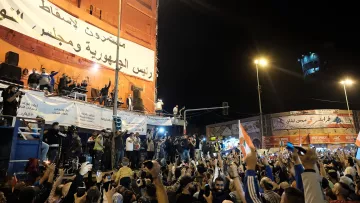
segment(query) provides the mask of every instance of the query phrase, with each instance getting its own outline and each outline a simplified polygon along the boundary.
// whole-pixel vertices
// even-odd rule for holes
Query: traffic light
[[[228,114],[228,102],[223,102],[222,105],[222,107],[226,107],[227,108],[223,108],[223,112],[222,112],[224,116],[227,116]]]
[[[117,116],[114,116],[114,120],[115,126],[116,131],[121,131],[122,127],[122,122],[121,117]]]

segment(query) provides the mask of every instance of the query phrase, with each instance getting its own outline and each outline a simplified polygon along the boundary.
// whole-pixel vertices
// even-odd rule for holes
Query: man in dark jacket
[[[105,87],[100,90],[100,98],[99,102],[101,106],[104,100],[104,104],[106,107],[107,103],[108,92],[111,85],[111,81],[109,79],[109,83],[107,86],[105,83]]]
[[[82,145],[81,140],[79,136],[76,132],[73,132],[72,137],[72,139],[69,150],[69,153],[71,157],[79,157],[81,155],[82,151]]]
[[[36,89],[39,83],[39,78],[40,76],[37,72],[36,74],[36,69],[34,68],[28,78],[28,84],[30,88]]]
[[[124,156],[124,135],[127,134],[128,131],[126,130],[124,131],[117,131],[114,138],[115,140],[115,156],[116,154],[115,161],[115,168],[119,167],[120,162]]]
[[[58,136],[60,127],[58,122],[54,122],[52,125],[52,128],[47,131],[44,135],[44,142],[48,144],[49,146],[48,157],[51,162],[54,162],[57,156],[58,151],[61,137]]]
[[[70,78],[64,73],[60,79],[58,86],[58,91],[60,95],[63,94],[63,91],[68,89],[68,83],[69,85],[72,81],[71,78]]]

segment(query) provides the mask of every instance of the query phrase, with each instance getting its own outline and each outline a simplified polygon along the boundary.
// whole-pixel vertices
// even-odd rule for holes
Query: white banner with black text
[[[43,92],[39,92],[24,90],[25,94],[21,100],[20,106],[16,116],[28,118],[35,118],[39,116],[43,117],[48,125],[54,122],[58,122],[62,125],[68,126],[75,125],[82,128],[98,130],[108,128],[112,128],[113,116],[112,110],[95,105],[62,98],[56,97],[45,97]],[[122,129],[130,132],[137,133],[141,135],[146,135],[147,125],[153,125],[170,126],[172,125],[170,117],[166,117],[148,116],[132,112],[120,111],[118,113],[122,121]]]
[[[116,67],[116,56],[117,44],[120,48],[119,55],[119,63],[120,71],[126,74],[144,79],[150,81],[154,81],[155,52],[147,48],[125,39],[121,38],[119,44],[117,42],[117,37],[94,26],[71,15],[47,0],[0,0],[0,25],[8,28],[55,47],[87,59],[99,64],[115,69]]]

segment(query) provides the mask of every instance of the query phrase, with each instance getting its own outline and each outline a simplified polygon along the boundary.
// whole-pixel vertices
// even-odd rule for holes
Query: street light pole
[[[115,78],[115,83],[114,98],[113,115],[114,116],[118,115],[117,114],[118,93],[119,72],[120,68],[119,67],[119,51],[120,37],[121,13],[121,0],[119,0],[118,17],[118,23],[117,40],[117,44],[116,57],[116,61]],[[113,130],[115,133],[115,123],[113,126]]]
[[[263,137],[263,120],[262,113],[263,115],[262,111],[261,96],[261,89],[259,81],[259,72],[258,63],[254,64],[256,65],[257,83],[258,97],[259,102],[257,103],[259,103],[260,119],[260,129],[261,137]]]
[[[351,117],[349,105],[347,94],[346,87],[346,85],[350,85],[349,86],[353,84],[353,81],[350,79],[346,79],[341,81],[340,80],[340,84],[342,84],[344,89],[344,91],[346,102],[348,113],[348,117],[349,115],[350,122],[352,122],[355,132],[356,131],[355,124],[355,123],[351,121]]]
[[[120,69],[119,66],[119,53],[120,35],[121,15],[121,6],[122,0],[119,0],[118,15],[118,21],[117,40],[116,59],[115,79],[114,99],[113,114],[113,119],[117,116],[117,112],[118,94],[118,85],[120,77],[119,74]],[[112,157],[111,161],[112,167],[113,168],[117,166],[114,166],[115,158],[115,142],[116,128],[114,120],[113,122],[112,129],[113,133],[112,140]]]
[[[350,112],[348,100],[346,88],[346,84],[344,82],[343,86],[346,100],[347,107],[349,118],[350,116]]]

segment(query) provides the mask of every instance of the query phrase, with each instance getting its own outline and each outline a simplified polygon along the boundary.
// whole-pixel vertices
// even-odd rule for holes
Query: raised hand
[[[308,148],[305,155],[304,156],[300,156],[301,161],[305,169],[314,169],[315,165],[315,163],[316,163],[318,159],[315,149],[312,149]]]
[[[90,171],[91,171],[92,168],[92,164],[89,164],[89,162],[86,162],[82,163],[82,164],[80,168],[80,172],[79,170],[80,175],[84,175]]]
[[[74,194],[74,197],[75,201],[73,202],[78,203],[85,203],[87,194],[85,191],[85,194],[81,197],[77,197],[77,193]]]

